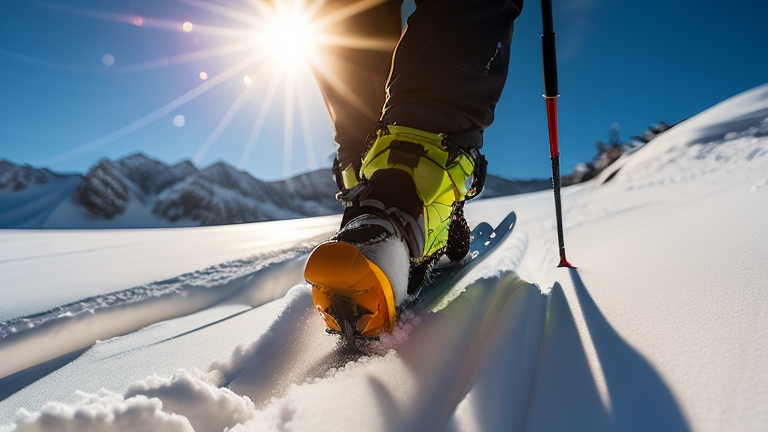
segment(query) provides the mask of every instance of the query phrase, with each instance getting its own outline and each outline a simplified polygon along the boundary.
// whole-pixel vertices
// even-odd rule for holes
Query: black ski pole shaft
[[[566,257],[564,242],[561,199],[560,159],[558,137],[557,97],[559,97],[557,77],[555,38],[553,27],[552,7],[551,0],[541,0],[543,25],[542,42],[544,90],[544,96],[546,103],[551,160],[552,164],[552,177],[557,226],[557,230],[560,260],[558,267],[564,267],[575,268],[568,261]]]

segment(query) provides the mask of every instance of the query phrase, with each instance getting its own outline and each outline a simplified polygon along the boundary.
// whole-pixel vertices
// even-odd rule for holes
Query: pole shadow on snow
[[[570,269],[570,275],[597,353],[600,359],[611,398],[612,418],[616,430],[629,431],[633,430],[642,431],[654,430],[677,431],[686,431],[691,430],[674,396],[663,379],[647,359],[628,344],[613,328],[593,300],[576,269]]]
[[[580,335],[575,320],[560,284],[556,283],[552,290],[547,333],[534,391],[526,418],[524,430],[619,431],[689,431],[690,429],[678,403],[663,379],[646,358],[632,347],[617,333],[597,306],[576,270],[570,269],[570,275],[589,335]],[[592,369],[581,338],[590,337],[595,356]],[[595,362],[599,365],[603,377],[595,377]],[[599,383],[604,377],[604,386]]]

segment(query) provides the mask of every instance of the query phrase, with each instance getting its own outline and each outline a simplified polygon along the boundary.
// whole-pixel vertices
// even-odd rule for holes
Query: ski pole
[[[552,177],[556,216],[560,261],[558,267],[576,268],[566,260],[564,241],[561,202],[560,160],[558,140],[557,99],[559,95],[558,91],[555,40],[555,34],[553,28],[552,7],[551,0],[541,0],[543,27],[542,42],[543,62],[544,96],[546,103],[550,149],[552,165]]]

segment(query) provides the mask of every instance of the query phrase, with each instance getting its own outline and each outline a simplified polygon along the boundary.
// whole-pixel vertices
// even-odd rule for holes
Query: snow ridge
[[[16,318],[0,323],[0,357],[22,345],[27,349],[33,348],[34,356],[22,359],[12,357],[0,366],[0,378],[68,353],[81,349],[101,340],[128,333],[157,322],[196,312],[230,297],[243,294],[258,280],[257,275],[263,277],[278,268],[289,269],[294,272],[304,263],[300,258],[310,250],[306,247],[293,247],[240,260],[232,261],[169,279],[107,294],[98,295],[30,316]],[[249,300],[254,307],[282,296],[285,291],[279,289],[273,290],[261,290],[257,296],[251,295]],[[62,342],[59,337],[60,333],[77,334]]]

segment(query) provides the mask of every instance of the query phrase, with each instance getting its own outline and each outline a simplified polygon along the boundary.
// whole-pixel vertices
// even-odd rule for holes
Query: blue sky
[[[0,158],[66,172],[84,172],[101,157],[119,158],[139,150],[169,163],[192,158],[200,167],[223,159],[263,179],[278,179],[327,165],[333,149],[332,126],[317,88],[309,77],[282,67],[286,65],[254,41],[265,25],[264,12],[252,1],[213,2],[204,0],[151,1],[147,0],[86,0],[55,2],[14,0],[0,2]],[[595,142],[607,140],[611,125],[618,124],[622,138],[641,134],[646,126],[662,121],[674,124],[732,96],[768,81],[768,3],[764,0],[651,0],[640,2],[612,0],[553,0],[560,87],[560,140],[563,173],[595,155]],[[497,109],[497,120],[485,134],[490,172],[510,178],[549,177],[550,165],[541,74],[541,23],[539,2],[529,0],[516,24],[509,81]]]

